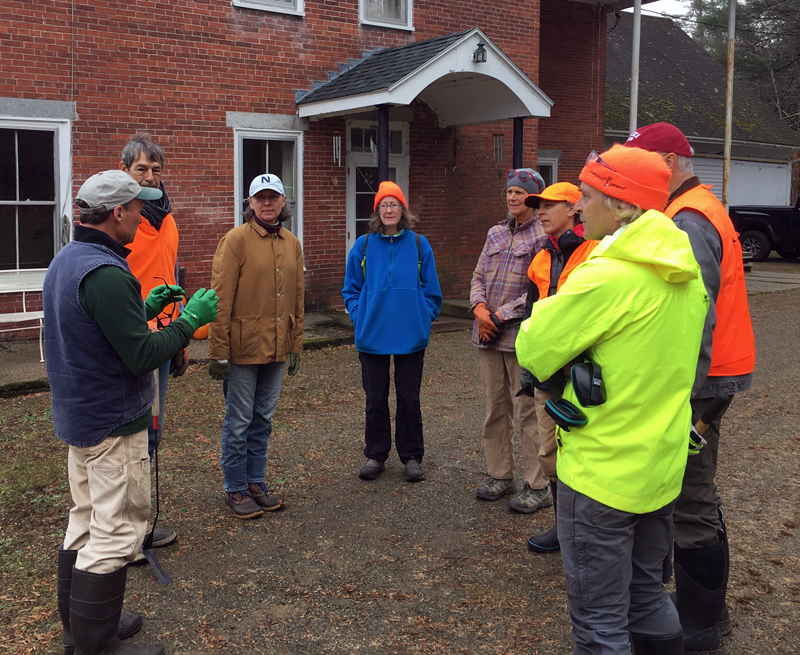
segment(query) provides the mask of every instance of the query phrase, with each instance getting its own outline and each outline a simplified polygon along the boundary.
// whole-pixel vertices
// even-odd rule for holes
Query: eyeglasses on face
[[[396,202],[392,202],[390,203],[382,203],[379,205],[379,209],[384,211],[388,209],[397,210],[401,207],[401,204],[400,204]]]
[[[586,160],[587,165],[592,162],[595,162],[603,166],[614,173],[616,171],[604,160],[601,157],[595,150],[592,150],[588,156]]]

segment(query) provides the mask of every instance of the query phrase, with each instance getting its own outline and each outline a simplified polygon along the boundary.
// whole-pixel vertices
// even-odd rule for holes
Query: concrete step
[[[445,316],[440,315],[440,317],[431,325],[431,331],[435,333],[442,333],[459,331],[472,330],[474,320],[461,318]]]
[[[440,313],[440,316],[444,316],[473,320],[473,315],[469,312],[470,304],[469,299],[444,299]]]

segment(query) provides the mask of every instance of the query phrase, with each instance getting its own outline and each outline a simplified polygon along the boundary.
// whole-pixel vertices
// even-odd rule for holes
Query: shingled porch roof
[[[342,115],[371,110],[382,104],[408,106],[417,98],[428,105],[437,115],[439,126],[476,124],[518,117],[548,117],[553,103],[478,27],[468,30],[392,48],[363,53],[366,57],[341,65],[339,74],[331,74],[327,82],[316,83],[311,91],[296,93],[299,117],[322,117]],[[474,63],[473,54],[479,43],[483,43],[487,53],[487,62]]]

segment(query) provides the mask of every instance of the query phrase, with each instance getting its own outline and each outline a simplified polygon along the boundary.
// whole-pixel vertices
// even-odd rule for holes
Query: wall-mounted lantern
[[[485,63],[487,60],[487,52],[484,43],[479,42],[476,49],[473,54],[473,63]]]

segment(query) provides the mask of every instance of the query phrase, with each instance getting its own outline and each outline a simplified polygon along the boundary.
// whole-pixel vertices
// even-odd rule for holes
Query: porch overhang
[[[549,117],[553,101],[478,28],[464,32],[377,52],[330,81],[317,87],[298,101],[298,114],[301,118],[330,117],[369,111],[381,105],[408,106],[417,98],[433,110],[441,127],[486,123],[518,117]],[[486,61],[478,63],[472,60],[480,43],[486,50]]]

